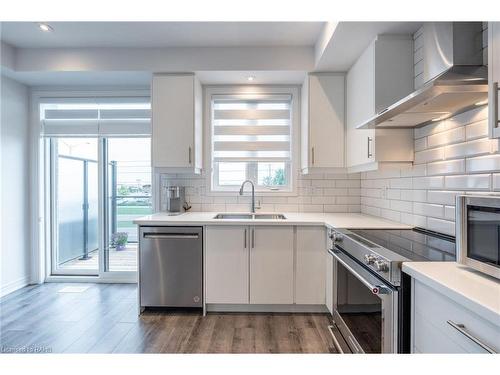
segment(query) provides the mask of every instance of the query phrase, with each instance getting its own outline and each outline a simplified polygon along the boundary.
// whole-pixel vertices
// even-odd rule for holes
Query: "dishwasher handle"
[[[143,238],[148,239],[199,239],[199,234],[180,233],[143,233]]]

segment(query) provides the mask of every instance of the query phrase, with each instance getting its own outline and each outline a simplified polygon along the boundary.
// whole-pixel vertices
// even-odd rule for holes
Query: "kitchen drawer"
[[[415,333],[413,343],[413,353],[467,353],[467,350],[454,341],[448,336],[442,333],[437,327],[430,323],[426,316],[419,313],[415,313],[414,318]],[[483,352],[479,347],[475,352]]]
[[[450,321],[464,325],[467,332],[494,350],[498,352],[500,348],[500,326],[493,324],[489,321],[482,318],[473,312],[453,301],[449,298],[414,279],[413,318],[413,343],[419,352],[426,353],[444,353],[455,352],[483,353],[487,352],[472,340],[446,322]]]

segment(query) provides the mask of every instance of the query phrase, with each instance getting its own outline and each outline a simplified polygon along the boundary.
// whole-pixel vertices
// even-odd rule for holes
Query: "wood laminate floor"
[[[335,348],[327,327],[331,321],[327,314],[311,314],[211,313],[204,317],[199,313],[180,313],[157,311],[137,315],[137,290],[135,284],[75,284],[47,283],[42,285],[27,287],[8,295],[0,300],[0,351],[5,353],[14,351],[66,353],[335,353]],[[78,286],[83,288],[62,288]]]

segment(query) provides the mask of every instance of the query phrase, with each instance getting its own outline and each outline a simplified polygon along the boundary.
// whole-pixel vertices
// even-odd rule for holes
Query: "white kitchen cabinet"
[[[296,265],[295,288],[295,304],[314,304],[325,305],[326,270],[325,265],[326,241],[326,231],[324,227],[319,227],[297,227],[296,236]]]
[[[351,172],[378,169],[381,163],[411,163],[414,157],[413,146],[413,129],[357,129],[358,126],[404,97],[413,91],[413,42],[411,36],[401,35],[383,35],[377,37],[368,47],[349,70],[346,77],[346,165]]]
[[[488,64],[489,96],[488,100],[489,106],[489,121],[490,137],[495,138],[500,138],[499,108],[500,106],[499,90],[500,80],[500,22],[488,22]]]
[[[250,304],[293,304],[294,259],[293,253],[294,239],[293,226],[252,226],[250,232]]]
[[[318,74],[308,74],[302,88],[301,137],[301,168],[303,173],[308,173],[309,168],[345,168],[345,123],[344,119],[345,85],[345,75],[340,73],[316,73]]]
[[[233,304],[245,304],[249,302],[249,248],[248,244],[249,230],[248,226],[207,226],[205,233],[205,299],[206,303]]]
[[[441,293],[416,279],[412,279],[412,335],[411,350],[415,353],[487,353],[472,337],[487,345],[497,353],[500,349],[500,323],[495,325],[491,321],[487,320]],[[458,325],[462,332],[452,326],[452,324]]]
[[[156,168],[162,168],[169,172],[184,173],[200,173],[202,166],[202,95],[201,86],[194,74],[154,74],[152,84],[152,166]]]

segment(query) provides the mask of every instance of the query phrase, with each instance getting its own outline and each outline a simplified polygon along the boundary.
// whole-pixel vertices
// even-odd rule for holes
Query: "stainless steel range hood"
[[[483,65],[482,46],[482,22],[440,22],[438,23],[426,23],[423,27],[423,64],[424,84],[414,92],[400,100],[357,127],[361,129],[372,128],[411,128],[423,126],[433,121],[439,121],[487,102],[488,92],[488,84],[487,67]]]

